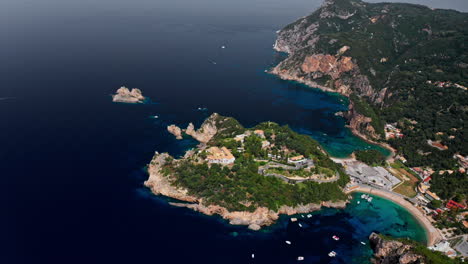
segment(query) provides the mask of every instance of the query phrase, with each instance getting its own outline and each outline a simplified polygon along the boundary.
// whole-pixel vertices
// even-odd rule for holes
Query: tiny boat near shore
[[[340,238],[338,236],[334,235],[331,237],[336,241],[338,241]]]
[[[286,240],[285,243],[289,245],[291,245],[291,241]]]
[[[291,218],[291,220],[290,218],[291,222],[296,222],[297,220],[297,218]]]
[[[297,224],[300,226],[298,227],[302,227],[302,224],[301,223]]]
[[[309,214],[308,213],[307,218],[311,218],[312,216],[313,215]]]
[[[297,260],[300,261],[304,260],[304,257],[303,256],[299,256],[298,255]]]
[[[360,243],[363,245],[366,245],[366,243],[361,241]]]
[[[328,253],[328,256],[330,257],[334,257],[338,254],[334,251],[332,251]]]

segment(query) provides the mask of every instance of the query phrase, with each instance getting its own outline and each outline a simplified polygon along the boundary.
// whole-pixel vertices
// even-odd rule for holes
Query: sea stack
[[[117,90],[115,95],[112,96],[113,100],[113,102],[130,103],[143,103],[146,99],[142,94],[141,90],[136,88],[131,89],[131,92],[127,87],[123,86]]]

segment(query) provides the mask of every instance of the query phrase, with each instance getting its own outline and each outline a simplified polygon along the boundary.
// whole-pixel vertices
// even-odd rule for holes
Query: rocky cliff
[[[436,46],[444,50],[444,43],[463,43],[463,37],[455,40],[447,34],[451,29],[453,33],[464,30],[457,24],[466,24],[466,16],[456,11],[435,10],[419,5],[392,3],[368,3],[358,0],[325,0],[321,7],[311,14],[285,27],[279,31],[274,47],[276,51],[288,53],[288,57],[270,71],[283,79],[297,81],[313,87],[340,93],[347,96],[353,94],[374,108],[383,108],[408,97],[408,90],[401,90],[400,85],[402,77],[398,77],[402,66],[409,63],[420,64],[429,56],[445,61],[450,55],[438,55],[431,51]],[[383,130],[382,123],[372,122],[354,109],[348,113],[349,125],[361,135],[371,139],[378,139],[378,133],[372,132]],[[423,50],[429,53],[423,56]],[[402,76],[408,76],[407,72]]]
[[[146,99],[142,94],[141,90],[136,88],[134,88],[130,91],[127,87],[122,86],[117,90],[115,95],[112,96],[113,100],[113,102],[130,103],[143,103]]]
[[[230,224],[237,225],[246,225],[249,229],[258,230],[263,226],[267,226],[272,224],[278,219],[280,214],[285,214],[289,215],[312,212],[318,210],[322,207],[339,208],[344,208],[347,202],[324,202],[320,204],[313,204],[301,205],[294,207],[284,206],[280,207],[278,211],[274,211],[264,207],[258,207],[254,212],[246,211],[231,211],[221,206],[209,204],[205,204],[203,199],[190,195],[188,190],[175,186],[175,179],[169,174],[165,175],[163,172],[164,165],[172,158],[166,153],[156,153],[148,167],[149,179],[144,183],[155,195],[161,195],[190,203],[171,203],[171,205],[188,208],[202,213],[208,215],[219,215],[224,219],[228,220]]]
[[[229,117],[224,117],[216,113],[214,113],[204,121],[199,129],[195,130],[194,124],[190,122],[186,129],[181,129],[175,125],[171,125],[167,127],[168,131],[172,134],[176,136],[177,139],[182,139],[182,132],[193,137],[193,138],[201,143],[207,143],[214,139],[216,135],[223,135],[230,134],[233,136],[237,134],[242,132],[244,128],[234,119]]]
[[[374,252],[374,257],[371,261],[375,264],[415,264],[424,263],[423,256],[416,254],[412,252],[412,246],[403,243],[399,241],[385,239],[376,233],[372,233],[369,238],[371,246]]]

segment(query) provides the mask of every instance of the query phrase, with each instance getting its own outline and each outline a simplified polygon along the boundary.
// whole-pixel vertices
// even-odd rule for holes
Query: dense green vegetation
[[[440,252],[430,250],[424,245],[415,241],[403,238],[396,238],[385,236],[380,234],[379,236],[385,240],[390,240],[402,242],[403,244],[411,246],[410,251],[414,253],[423,257],[423,262],[427,264],[457,264],[462,263],[461,259],[457,258],[458,259],[452,259],[446,256]]]
[[[223,131],[229,131],[215,137],[216,138],[208,143],[213,146],[225,146],[231,149],[236,158],[234,165],[225,166],[203,162],[193,162],[194,159],[170,160],[163,169],[164,174],[174,176],[176,184],[189,190],[190,194],[203,198],[206,204],[217,204],[232,210],[254,210],[261,205],[276,210],[283,205],[292,206],[301,204],[316,203],[323,201],[333,201],[346,200],[346,196],[342,190],[349,180],[342,167],[331,160],[316,141],[308,136],[298,134],[286,126],[281,126],[271,122],[260,124],[249,130],[260,129],[264,130],[265,139],[253,134],[244,138],[244,151],[239,153],[235,150],[242,145],[231,138],[237,133],[245,131],[235,119],[229,119],[219,116],[219,120],[230,120],[229,124],[236,126],[234,130],[227,125],[223,127]],[[332,175],[338,172],[341,176],[338,181],[330,183],[318,183],[310,181],[296,184],[289,184],[278,178],[260,175],[258,171],[259,165],[264,163],[256,162],[255,159],[266,159],[268,152],[283,156],[286,161],[289,154],[283,153],[286,147],[291,155],[302,155],[312,158],[316,164],[314,170]],[[262,149],[262,139],[267,140],[276,146],[272,149]],[[198,154],[201,159],[206,158],[206,153],[203,151]],[[294,171],[293,173],[301,174],[305,171]]]
[[[408,167],[430,167],[436,170],[457,170],[458,166],[452,155],[459,153],[464,156],[468,155],[468,90],[462,87],[468,87],[468,14],[452,10],[432,9],[419,5],[396,3],[368,3],[358,0],[335,0],[333,4],[326,7],[284,28],[290,30],[297,27],[306,32],[318,21],[320,25],[311,37],[320,36],[313,46],[308,44],[312,39],[306,38],[298,45],[303,47],[290,56],[285,68],[300,67],[306,55],[315,54],[336,54],[337,50],[346,45],[351,48],[343,55],[352,57],[359,67],[359,73],[347,73],[339,77],[341,81],[351,83],[352,93],[350,97],[356,111],[372,119],[371,124],[382,141],[385,123],[396,123],[403,133],[404,137],[389,140],[390,145],[406,158]],[[442,176],[433,175],[433,190],[441,191],[443,197],[450,197],[460,193],[466,194],[466,175]],[[449,148],[446,150],[439,150],[427,144],[428,140],[437,141]],[[369,80],[371,87],[367,87],[366,82],[353,82],[360,74]],[[330,14],[353,15],[343,19],[336,15],[322,16],[323,9]],[[463,188],[442,187],[455,185],[458,180]],[[362,134],[372,135],[363,129]]]
[[[365,163],[372,166],[380,166],[385,164],[386,157],[379,151],[377,150],[360,150],[354,152],[356,159]]]
[[[432,177],[431,184],[431,190],[437,193],[440,197],[444,199],[448,199],[452,198],[458,202],[462,202],[464,200],[468,197],[468,175],[465,173],[454,172],[453,174],[446,173]]]
[[[334,201],[346,199],[346,195],[341,191],[338,184],[334,183],[324,183],[320,184],[312,182],[307,182],[299,184],[288,184],[274,177],[265,177],[257,173],[258,166],[253,160],[250,155],[246,154],[235,160],[235,164],[232,169],[215,164],[209,166],[206,164],[193,164],[188,161],[184,161],[174,168],[174,172],[177,177],[177,184],[186,188],[194,195],[204,198],[208,204],[215,204],[223,206],[231,210],[248,210],[252,211],[259,206],[263,206],[276,210],[283,205],[292,206],[300,204],[317,203],[330,200]]]

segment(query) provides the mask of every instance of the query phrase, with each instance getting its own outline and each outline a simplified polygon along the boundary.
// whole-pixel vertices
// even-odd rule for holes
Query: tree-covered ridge
[[[407,162],[408,167],[429,167],[436,171],[432,178],[435,190],[443,191],[447,198],[460,194],[467,194],[466,189],[455,188],[449,189],[441,187],[458,181],[462,184],[468,180],[468,175],[464,173],[447,176],[438,174],[439,171],[451,170],[456,171],[463,166],[453,157],[456,153],[464,157],[468,155],[468,14],[452,10],[434,9],[419,5],[399,3],[368,3],[358,0],[326,0],[322,6],[310,15],[287,26],[278,34],[283,50],[290,50],[290,56],[278,66],[280,70],[293,71],[298,78],[314,81],[321,85],[337,90],[339,84],[346,83],[349,87],[350,98],[356,112],[371,118],[370,124],[376,133],[369,133],[363,127],[357,126],[359,132],[375,140],[388,141]],[[316,73],[302,72],[301,67],[306,57],[315,54],[339,54],[339,50],[346,46],[350,47],[340,56],[349,56],[358,65],[359,71],[342,72],[338,82],[327,77],[315,78]],[[404,136],[387,139],[383,136],[385,124],[392,124],[399,129]],[[447,148],[442,150],[429,145],[429,141],[436,142]]]
[[[343,201],[348,197],[341,191],[349,180],[341,166],[333,162],[316,141],[308,136],[298,134],[286,126],[280,126],[276,123],[266,122],[249,129],[235,130],[246,134],[243,143],[235,140],[233,134],[229,133],[218,134],[209,142],[207,147],[227,147],[236,158],[233,164],[225,165],[211,164],[206,161],[207,149],[195,149],[193,155],[179,160],[170,159],[162,170],[165,175],[172,177],[175,184],[188,190],[189,194],[203,199],[205,204],[213,204],[222,206],[230,210],[245,210],[252,211],[259,207],[265,207],[275,210],[284,205],[289,206],[294,206],[302,204],[317,203],[324,201]],[[259,174],[259,166],[264,165],[269,159],[268,154],[275,156],[275,161],[287,163],[288,157],[295,155],[303,155],[313,160],[317,168],[325,169],[341,175],[336,182],[320,183],[309,181],[294,184],[288,183],[278,178]],[[224,122],[222,131],[235,131],[228,124],[238,127],[238,122],[232,118],[218,117],[230,122]],[[253,132],[260,130],[265,135],[259,136]],[[266,140],[270,143],[268,147],[262,146]]]
[[[402,250],[405,253],[412,253],[417,255],[422,258],[410,263],[416,263],[439,264],[453,264],[462,263],[462,260],[460,258],[452,259],[440,252],[430,250],[425,246],[415,241],[409,239],[401,238],[395,238],[379,234],[378,236],[382,239],[386,241],[397,241],[408,247],[408,249]]]

